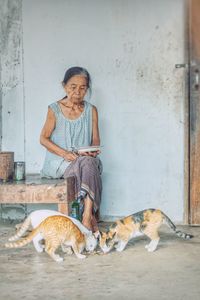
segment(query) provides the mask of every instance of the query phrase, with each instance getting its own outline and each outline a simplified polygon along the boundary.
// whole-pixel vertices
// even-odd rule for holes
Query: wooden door
[[[200,224],[200,75],[200,21],[200,0],[189,0],[189,51],[190,65],[189,69],[190,75],[189,89],[190,97],[190,200],[189,207],[190,223],[194,225]]]

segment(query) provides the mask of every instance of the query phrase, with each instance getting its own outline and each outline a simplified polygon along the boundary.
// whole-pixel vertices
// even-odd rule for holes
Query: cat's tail
[[[28,236],[19,240],[15,242],[6,243],[5,246],[7,248],[18,248],[26,245],[32,241],[35,236],[39,233],[41,228],[41,224],[33,230]]]
[[[29,215],[25,220],[19,229],[16,234],[8,239],[10,242],[18,240],[19,238],[23,236],[30,226],[31,224],[31,216]]]
[[[177,229],[174,223],[171,221],[169,217],[162,212],[161,212],[163,216],[163,220],[166,225],[173,230],[176,235],[181,238],[185,239],[189,239],[193,238],[193,235],[185,233]]]

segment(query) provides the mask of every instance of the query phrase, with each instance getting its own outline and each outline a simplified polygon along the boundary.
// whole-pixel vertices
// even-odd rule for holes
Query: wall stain
[[[0,19],[0,138],[0,151],[3,147],[3,137],[5,140],[5,135],[10,134],[9,130],[3,130],[3,124],[5,129],[11,123],[16,113],[16,109],[18,104],[18,85],[22,84],[23,80],[22,79],[23,70],[22,72],[22,0],[1,0]],[[10,219],[14,215],[15,219],[18,214],[17,212],[26,211],[26,205],[15,204],[17,205],[0,205],[0,212],[3,218]]]
[[[1,35],[0,42],[1,56],[0,61],[1,69],[0,67],[1,75],[1,92],[3,97],[10,90],[14,88],[20,83],[21,79],[20,69],[22,62],[22,55],[21,51],[22,47],[22,21],[21,16],[22,4],[22,0],[15,0],[11,1],[7,0],[1,0],[0,21],[0,37]]]

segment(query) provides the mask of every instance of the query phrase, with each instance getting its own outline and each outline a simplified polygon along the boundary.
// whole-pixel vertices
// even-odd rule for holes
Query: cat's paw
[[[159,239],[155,240],[152,240],[149,245],[146,246],[148,247],[146,247],[149,253],[150,252],[154,252],[157,248],[159,240]]]
[[[85,259],[86,257],[86,255],[80,254],[75,255],[80,259]]]
[[[39,254],[40,253],[44,252],[44,247],[37,247],[36,250]]]
[[[116,247],[116,251],[118,252],[122,252],[124,250],[124,246],[123,248],[119,247]]]
[[[121,252],[124,250],[127,244],[127,242],[120,242],[120,244],[119,242],[115,248],[116,248],[116,251]]]
[[[54,258],[55,261],[59,263],[59,262],[63,262],[64,259],[60,256],[59,255],[55,255]]]
[[[148,244],[144,247],[146,248],[148,252],[154,252],[156,249],[157,248],[153,245]]]
[[[154,252],[156,249],[156,247],[149,247],[148,250],[148,252]]]

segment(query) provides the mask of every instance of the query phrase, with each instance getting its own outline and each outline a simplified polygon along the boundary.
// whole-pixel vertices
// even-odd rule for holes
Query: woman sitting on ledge
[[[76,195],[78,199],[83,206],[82,223],[89,229],[95,231],[98,229],[95,215],[97,215],[100,206],[102,186],[101,179],[101,161],[97,156],[100,151],[92,152],[86,152],[79,154],[73,152],[73,148],[88,146],[100,145],[100,139],[98,125],[98,113],[95,106],[83,99],[91,85],[91,80],[88,71],[80,67],[72,67],[66,71],[62,84],[66,94],[64,98],[49,105],[46,121],[42,130],[40,138],[40,143],[47,149],[44,164],[41,173],[41,177],[54,178],[60,178],[72,176],[76,176]],[[62,203],[62,212],[66,214],[67,210],[66,205]]]

